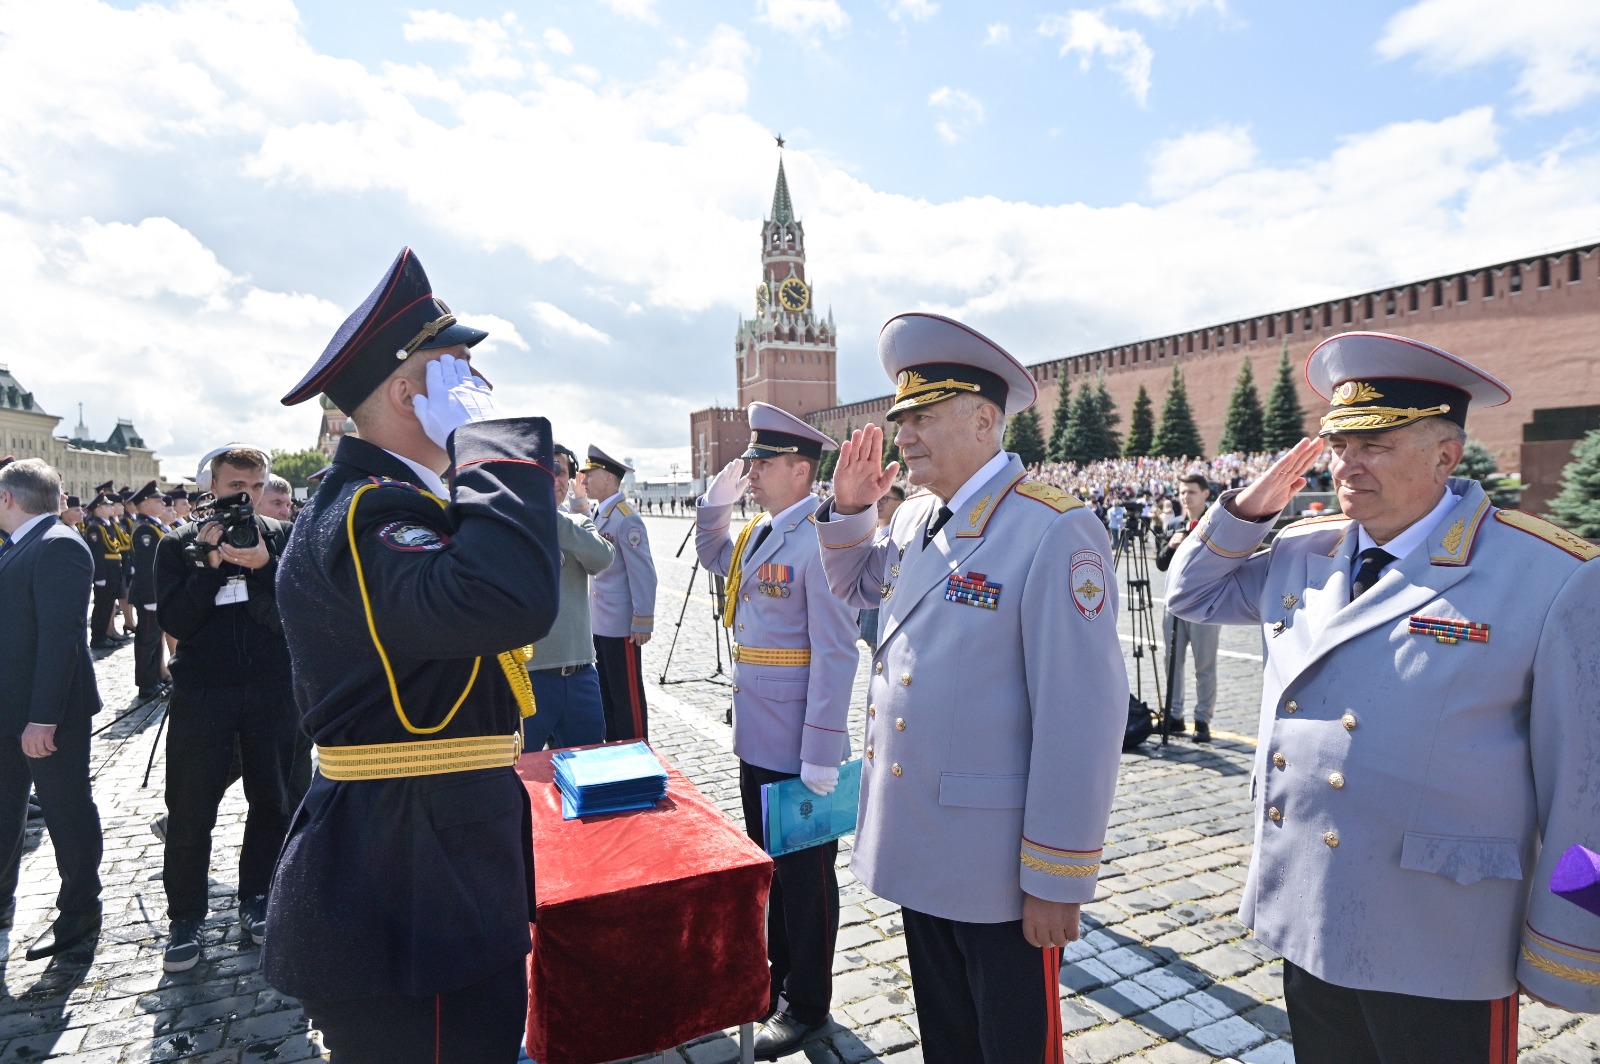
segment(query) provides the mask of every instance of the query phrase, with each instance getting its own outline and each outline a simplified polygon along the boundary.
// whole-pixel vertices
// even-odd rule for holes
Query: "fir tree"
[[[1120,415],[1106,385],[1104,375],[1102,372],[1097,379],[1096,397],[1100,407],[1106,448],[1101,458],[1117,458],[1121,452],[1122,443],[1120,434],[1115,430],[1120,421]]]
[[[1242,362],[1229,403],[1218,453],[1245,452],[1258,452],[1264,450],[1263,412],[1253,377],[1250,361],[1246,358]]]
[[[1064,444],[1064,459],[1082,466],[1107,457],[1107,440],[1102,411],[1097,391],[1087,382],[1083,382],[1072,405],[1069,426]]]
[[[1154,424],[1153,405],[1145,385],[1140,382],[1132,409],[1129,433],[1123,451],[1124,457],[1139,457],[1149,455],[1153,446]]]
[[[1040,427],[1038,415],[1034,409],[1029,408],[1012,417],[1008,424],[1004,441],[1004,449],[1017,454],[1026,468],[1040,464],[1045,460],[1046,450]]]
[[[1153,454],[1171,458],[1204,457],[1204,450],[1187,397],[1181,369],[1174,365],[1169,391],[1164,404],[1160,425],[1153,443]]]
[[[1268,451],[1280,451],[1290,449],[1304,437],[1304,412],[1300,404],[1288,353],[1288,345],[1284,343],[1274,384],[1266,407],[1263,426],[1263,442]]]
[[[1563,469],[1562,490],[1550,503],[1549,516],[1578,535],[1591,540],[1600,540],[1600,429],[1587,433],[1573,449],[1574,460]]]
[[[1047,452],[1048,460],[1054,462],[1066,461],[1065,455],[1066,439],[1070,420],[1071,396],[1071,387],[1065,378],[1058,378],[1058,395],[1054,410]]]
[[[1453,476],[1475,480],[1480,483],[1494,505],[1503,508],[1513,508],[1517,505],[1521,491],[1513,485],[1511,479],[1500,475],[1497,463],[1492,453],[1480,442],[1469,439],[1465,446],[1461,460],[1452,472]]]

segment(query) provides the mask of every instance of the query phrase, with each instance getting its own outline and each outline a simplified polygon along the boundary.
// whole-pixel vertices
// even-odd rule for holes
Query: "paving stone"
[[[1067,1038],[1065,1042],[1065,1049],[1068,1059],[1078,1064],[1106,1064],[1142,1050],[1153,1044],[1155,1039],[1149,1032],[1134,1024],[1119,1024]]]
[[[1165,1042],[1145,1052],[1142,1059],[1150,1064],[1212,1064],[1216,1059],[1209,1053],[1184,1040]]]
[[[1232,1056],[1257,1045],[1265,1040],[1265,1034],[1241,1017],[1232,1016],[1189,1033],[1189,1038],[1200,1047],[1220,1056]]]
[[[1240,1054],[1241,1064],[1296,1064],[1292,1045],[1286,1040],[1275,1040]]]

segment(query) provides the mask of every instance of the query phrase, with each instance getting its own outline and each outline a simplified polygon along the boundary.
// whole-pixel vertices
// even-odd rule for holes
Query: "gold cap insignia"
[[[1339,406],[1370,402],[1384,397],[1373,386],[1364,382],[1351,380],[1341,383],[1335,391],[1332,401],[1332,405]]]

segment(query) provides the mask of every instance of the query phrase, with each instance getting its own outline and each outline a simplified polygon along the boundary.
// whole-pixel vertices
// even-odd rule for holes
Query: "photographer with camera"
[[[1210,727],[1217,695],[1216,665],[1221,626],[1183,620],[1167,609],[1162,630],[1168,646],[1170,721],[1172,734],[1183,734],[1187,727],[1184,715],[1184,662],[1187,651],[1193,650],[1195,680],[1198,692],[1194,715],[1194,741],[1202,743],[1211,742]],[[1209,507],[1211,496],[1210,482],[1203,474],[1191,473],[1180,479],[1178,499],[1182,509],[1182,518],[1158,550],[1155,561],[1158,571],[1166,572],[1179,547],[1200,522]]]
[[[173,684],[169,707],[166,798],[168,813],[164,870],[171,938],[163,960],[166,971],[188,970],[200,959],[200,926],[206,915],[212,832],[238,743],[248,812],[240,860],[238,897],[241,934],[259,944],[264,941],[266,904],[274,863],[286,831],[289,814],[288,780],[295,747],[295,724],[289,655],[278,614],[274,582],[288,527],[254,512],[269,476],[269,455],[257,448],[232,443],[203,458],[197,481],[216,498],[210,507],[196,510],[196,519],[161,540],[156,555],[157,620],[180,644],[170,666]]]

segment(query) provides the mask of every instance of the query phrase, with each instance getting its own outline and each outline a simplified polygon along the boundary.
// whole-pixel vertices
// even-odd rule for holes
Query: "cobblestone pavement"
[[[1107,1062],[1285,1064],[1292,1061],[1277,960],[1235,919],[1251,845],[1248,783],[1259,691],[1259,645],[1248,629],[1223,630],[1213,744],[1207,749],[1180,738],[1124,756],[1099,892],[1084,910],[1084,938],[1067,950],[1060,997],[1067,1059],[1084,1064]],[[147,825],[162,808],[160,751],[148,787],[140,786],[160,723],[161,704],[137,705],[130,647],[100,655],[97,667],[106,708],[98,718],[92,768],[105,834],[105,926],[96,944],[47,961],[25,962],[22,951],[48,920],[56,886],[50,843],[36,828],[29,833],[14,929],[0,932],[0,1064],[55,1059],[101,1064],[186,1060],[212,1064],[291,1064],[320,1057],[296,1003],[265,986],[257,969],[258,949],[240,944],[232,894],[245,805],[237,785],[225,799],[214,848],[211,918],[205,924],[206,955],[196,969],[171,976],[160,970],[165,922],[160,876],[161,847]],[[661,579],[657,634],[644,653],[654,745],[735,819],[738,785],[725,714],[730,698],[706,576],[692,571],[693,545],[673,556],[691,526],[686,518],[647,518]],[[897,906],[872,895],[849,874],[847,839],[839,857],[843,902],[831,1026],[787,1061],[820,1064],[921,1061],[904,938]],[[1600,1018],[1585,1018],[1523,1002],[1520,1042],[1524,1064],[1600,1064]],[[723,1032],[669,1053],[675,1064],[724,1064],[738,1059],[734,1032]],[[1133,622],[1123,565],[1121,626],[1146,698],[1155,703],[1149,651],[1133,658]],[[1150,567],[1153,608],[1138,643],[1158,628],[1163,577]],[[868,657],[863,650],[852,724],[859,739]]]

